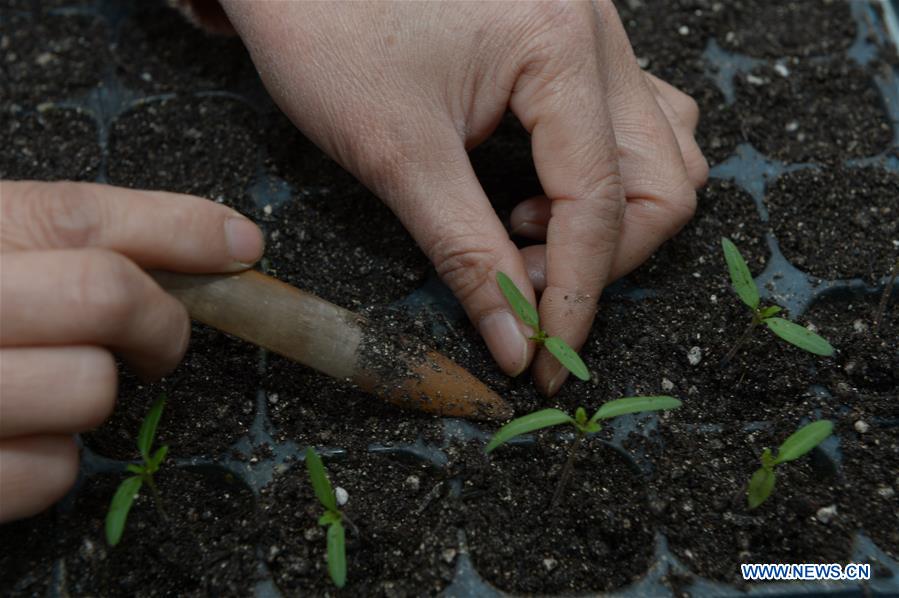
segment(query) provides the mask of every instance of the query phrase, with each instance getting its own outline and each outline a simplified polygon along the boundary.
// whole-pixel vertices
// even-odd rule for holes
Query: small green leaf
[[[162,395],[153,405],[147,414],[141,426],[138,437],[138,447],[145,462],[150,462],[150,452],[155,436],[156,432],[165,404],[165,395]]]
[[[587,421],[587,417],[585,409],[582,407],[577,407],[575,415],[575,422],[580,425],[584,425]]]
[[[749,483],[747,495],[748,503],[750,509],[755,509],[769,497],[775,485],[775,471],[764,468],[759,468],[752,476]]]
[[[519,316],[524,323],[532,327],[535,331],[539,331],[539,316],[537,311],[532,304],[528,301],[517,287],[505,273],[501,272],[497,272],[496,279],[501,291],[512,308]]]
[[[585,423],[581,430],[585,433],[595,433],[601,431],[601,425],[594,420],[592,420]]]
[[[776,463],[771,451],[769,448],[765,448],[761,456],[761,462],[763,467],[770,470],[776,465]]]
[[[779,464],[797,459],[810,451],[831,435],[833,428],[833,423],[828,420],[819,420],[803,427],[796,431],[783,442],[780,447],[776,458],[773,464]]]
[[[347,570],[345,547],[345,532],[342,524],[338,521],[330,525],[327,532],[327,556],[328,568],[331,579],[338,588],[343,588],[346,582],[346,568]]]
[[[166,457],[169,449],[169,445],[164,445],[158,448],[157,450],[152,456],[150,460],[150,465],[155,472],[159,467]]]
[[[341,522],[343,518],[339,512],[331,511],[330,510],[321,515],[318,521],[319,525],[326,526]]]
[[[834,349],[828,341],[815,333],[800,325],[785,319],[776,317],[766,319],[764,322],[772,332],[784,340],[806,351],[817,355],[826,356],[830,356],[834,354]]]
[[[111,501],[105,522],[105,530],[107,542],[110,546],[116,546],[119,542],[123,533],[128,514],[142,485],[142,478],[138,476],[132,476],[124,480],[119,486]]]
[[[133,464],[128,464],[126,467],[126,471],[139,475],[143,475],[146,471],[145,467],[141,465]]]
[[[731,282],[734,289],[742,301],[754,311],[759,306],[760,298],[758,289],[753,279],[750,271],[744,259],[733,242],[726,238],[722,238],[722,244],[725,257],[729,270]]]
[[[556,359],[573,374],[582,381],[586,381],[590,380],[590,376],[589,371],[579,355],[565,341],[558,337],[548,337],[545,342],[545,346]]]
[[[604,403],[590,420],[595,422],[599,419],[608,419],[627,414],[645,412],[674,409],[679,407],[683,404],[679,400],[669,396],[649,396],[645,397],[632,397],[622,398]]]
[[[548,408],[521,417],[511,421],[498,430],[485,448],[485,452],[489,453],[506,442],[517,436],[537,430],[565,423],[575,424],[575,420],[560,409]]]
[[[773,316],[782,311],[782,308],[779,306],[770,306],[763,309],[759,311],[759,319],[764,320]]]
[[[321,458],[312,447],[308,447],[305,454],[305,460],[308,473],[316,496],[320,502],[327,510],[334,511],[338,510],[335,497]]]

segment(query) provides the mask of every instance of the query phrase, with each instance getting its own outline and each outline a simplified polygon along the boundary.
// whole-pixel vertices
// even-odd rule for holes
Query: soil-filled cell
[[[114,49],[119,74],[129,87],[154,92],[234,89],[255,81],[255,72],[246,50],[238,37],[210,34],[193,25],[178,12],[167,7],[145,6],[138,9],[121,26]]]
[[[760,466],[760,456],[764,447],[775,448],[800,425],[798,420],[783,419],[775,430],[761,429],[750,432],[739,426],[726,424],[720,432],[708,432],[688,427],[661,427],[650,443],[648,454],[655,471],[651,484],[654,493],[653,508],[672,551],[691,572],[706,578],[729,583],[742,583],[740,563],[849,563],[854,524],[844,501],[848,493],[830,460],[818,451],[777,467],[773,494],[756,509],[749,509],[747,499],[748,480]]]
[[[838,353],[831,366],[821,372],[820,381],[842,401],[856,402],[873,393],[899,393],[899,306],[899,292],[892,292],[892,299],[883,304],[883,293],[862,295],[858,294],[845,297],[827,297],[815,303],[809,311],[810,316],[838,349]],[[882,305],[883,309],[878,325],[875,324]]]
[[[297,463],[262,490],[260,499],[264,522],[262,550],[272,572],[274,582],[285,596],[329,595],[368,596],[432,596],[440,592],[452,578],[457,550],[457,533],[441,521],[449,484],[428,465],[404,456],[351,453],[345,457],[326,460],[325,464],[332,486],[346,491],[347,501],[342,508],[345,518],[347,581],[343,592],[338,593],[328,574],[326,558],[326,530],[317,523],[324,510],[314,495],[304,462]]]
[[[107,31],[105,23],[100,19],[86,16],[30,15],[5,10],[0,16],[0,46],[2,53],[0,60],[0,94],[4,103],[13,102],[30,108],[44,102],[75,98],[101,83],[109,63]]]
[[[72,510],[61,517],[59,533],[67,541],[64,562],[66,587],[70,595],[121,596],[211,595],[222,596],[249,596],[258,575],[255,540],[257,534],[254,496],[247,486],[222,470],[166,469],[166,464],[156,475],[162,507],[161,515],[145,484],[129,514],[119,545],[111,547],[106,544],[104,521],[109,503],[119,483],[126,477],[107,475],[87,478]]]
[[[750,142],[762,153],[788,163],[815,162],[839,163],[847,159],[873,156],[887,149],[893,139],[893,131],[879,90],[868,72],[846,59],[825,62],[791,59],[774,66],[761,66],[735,79],[737,113]]]
[[[835,55],[844,52],[854,41],[856,33],[856,24],[850,13],[849,3],[838,0],[791,0],[787,2],[780,0],[729,0],[720,4],[715,21],[715,34],[726,49],[755,56],[765,57]]]
[[[243,103],[229,98],[212,96],[186,96],[158,101],[141,102],[117,118],[110,131],[109,183],[130,187],[188,193],[223,202],[244,212],[253,209],[245,190],[256,173],[257,155],[257,126],[255,113]]]
[[[32,111],[11,111],[3,115],[4,142],[0,148],[0,179],[60,180],[91,181],[96,179],[101,164],[101,151],[95,122],[86,114],[77,111],[58,108],[43,109]]]
[[[899,175],[874,167],[868,168],[835,168],[804,170],[781,176],[769,187],[765,201],[769,211],[770,222],[786,258],[800,269],[823,279],[862,278],[872,283],[887,276],[896,258],[896,244],[899,240]]]
[[[178,457],[204,456],[217,457],[226,455],[231,447],[247,432],[254,421],[259,383],[259,348],[199,324],[195,324],[186,356],[176,370],[159,382],[147,383],[128,372],[124,375],[120,385],[116,407],[112,417],[97,429],[84,436],[85,445],[103,456],[122,459],[132,459],[138,456],[136,441],[138,430],[151,405],[163,394],[168,398],[157,435],[161,444],[170,444],[170,455]]]
[[[502,446],[493,453],[488,461],[474,459],[462,473],[464,481],[460,498],[460,516],[474,566],[484,580],[501,589],[512,593],[547,594],[607,591],[623,587],[639,579],[650,565],[654,549],[654,527],[643,480],[635,471],[633,464],[619,452],[596,442],[586,444],[578,451],[574,469],[557,505],[551,504],[568,451],[568,442],[549,441],[526,447]]]

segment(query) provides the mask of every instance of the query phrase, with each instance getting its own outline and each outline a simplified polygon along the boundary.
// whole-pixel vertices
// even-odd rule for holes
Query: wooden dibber
[[[442,415],[484,420],[489,419],[504,420],[512,416],[512,409],[505,401],[465,370],[441,354],[402,339],[382,336],[361,316],[256,271],[247,271],[236,274],[206,275],[178,274],[158,271],[151,273],[160,285],[184,304],[192,318],[315,369],[337,379],[350,381],[362,389],[400,407]]]

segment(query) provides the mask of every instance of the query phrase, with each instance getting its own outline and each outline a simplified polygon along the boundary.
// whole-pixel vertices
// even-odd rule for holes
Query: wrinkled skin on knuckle
[[[472,233],[444,237],[432,245],[427,252],[439,275],[464,305],[475,292],[492,282],[501,259],[499,252],[491,245],[487,243],[476,234]]]
[[[79,252],[78,260],[75,265],[76,276],[72,291],[73,296],[70,305],[74,306],[76,317],[82,317],[94,322],[99,335],[105,339],[114,340],[129,323],[141,297],[143,287],[138,276],[137,267],[125,257],[114,252],[96,249]]]

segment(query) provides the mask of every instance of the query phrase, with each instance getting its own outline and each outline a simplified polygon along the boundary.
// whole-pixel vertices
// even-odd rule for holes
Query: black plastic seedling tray
[[[50,163],[56,171],[37,173],[37,178],[73,178],[117,182],[110,175],[110,158],[119,152],[110,138],[132,111],[189,96],[236,104],[265,123],[275,111],[251,70],[215,69],[196,72],[189,56],[172,61],[171,72],[131,70],[123,49],[123,35],[140,3],[99,0],[95,2],[56,2],[48,4],[9,1],[0,16],[8,26],[48,19],[94,17],[104,24],[101,33],[113,41],[113,53],[74,52],[75,70],[93,60],[100,80],[57,90],[52,80],[35,82],[35,97],[2,98],[8,114],[24,122],[27,118],[84,120],[96,129],[98,151],[71,171],[78,155]],[[657,530],[652,561],[639,580],[611,593],[623,596],[673,595],[672,578],[685,580],[675,590],[701,596],[899,595],[899,564],[861,531],[855,534],[851,562],[877,564],[877,576],[866,582],[842,581],[755,583],[740,588],[700,577],[671,550],[665,534]],[[255,497],[281,473],[301,462],[306,443],[277,428],[269,414],[278,395],[260,385],[252,397],[243,397],[243,435],[217,454],[175,455],[176,467],[205,472],[225,489],[244,485]],[[263,217],[269,235],[279,227],[274,222],[282,208],[295,200],[334,193],[333,181],[317,179],[318,158],[306,160],[311,171],[295,178],[269,167],[277,142],[248,138],[249,157],[235,163],[235,171],[248,170],[250,182],[236,206]],[[849,296],[880,295],[888,278],[873,281],[857,278],[826,279],[810,275],[786,258],[776,235],[769,227],[766,241],[770,256],[757,279],[765,299],[781,305],[797,318],[817,302]],[[766,191],[783,174],[833,167],[813,160],[789,163],[768,156],[744,141],[714,163],[711,181],[729,181],[753,198],[760,222],[769,222]],[[404,455],[444,469],[451,460],[447,452],[452,443],[485,440],[492,428],[447,418],[412,443],[388,438],[368,444],[369,452]],[[899,32],[896,9],[885,3],[858,0],[849,3],[856,30],[854,42],[841,53],[863,68],[886,52]],[[389,304],[401,309],[436,337],[450,334],[454,326],[463,321],[461,308],[432,274],[416,289]],[[710,36],[702,54],[706,78],[715,83],[726,107],[735,105],[735,84],[759,67],[787,64],[782,58],[750,56],[731,51]],[[899,175],[899,82],[896,63],[887,61],[873,76],[892,129],[893,141],[879,154],[843,160],[846,168],[876,167]],[[657,416],[627,416],[614,421],[600,441],[628,459],[638,471],[650,477],[654,465],[634,438],[652,438],[659,423]],[[497,596],[503,594],[482,579],[467,551],[465,534],[459,531],[457,551],[450,560],[455,574],[442,593],[447,596]],[[80,484],[58,508],[61,514],[73,508],[79,494],[96,476],[123,472],[128,460],[110,458],[88,440],[84,445]],[[61,557],[49,566],[53,572],[30,571],[1,592],[25,595],[34,592],[33,580],[50,579],[44,590],[55,596],[78,594],[67,581],[72,567]],[[258,581],[253,583],[257,597],[281,595],[269,572],[265,546],[260,542],[256,551]],[[838,437],[832,437],[816,451],[816,467],[840,472],[843,457]],[[606,295],[636,301],[659,292],[637,280],[620,281]],[[227,185],[216,186],[231,173],[222,173],[189,190],[226,201]],[[339,460],[348,450],[343,446],[318,443],[324,457]],[[751,421],[744,425],[746,432],[771,428],[770,421]],[[172,49],[149,45],[147,52],[190,52],[190,46]],[[259,372],[269,367],[270,355],[258,352]],[[715,432],[718,423],[696,423],[696,431]],[[353,298],[349,307],[369,307],[364,298]],[[830,395],[831,389],[814,384],[810,392]],[[276,265],[266,264],[272,274],[279,275]],[[221,54],[223,63],[230,59],[229,49]],[[883,521],[884,526],[899,526],[899,521]],[[882,421],[878,425],[895,426],[897,421]]]

